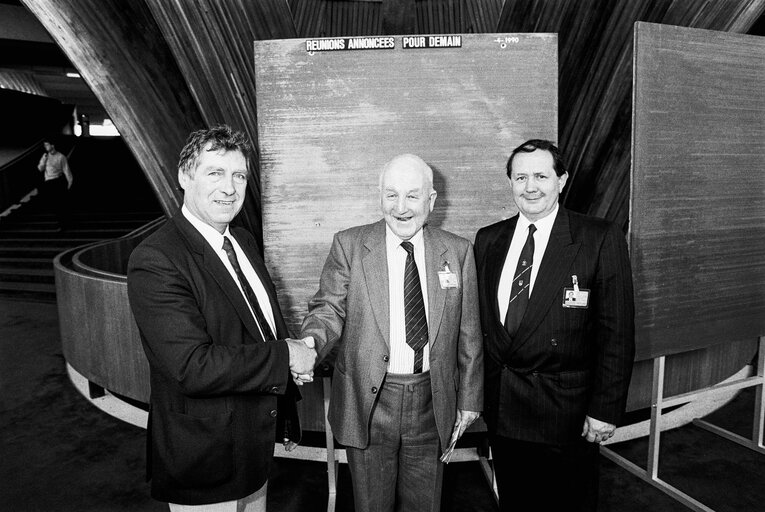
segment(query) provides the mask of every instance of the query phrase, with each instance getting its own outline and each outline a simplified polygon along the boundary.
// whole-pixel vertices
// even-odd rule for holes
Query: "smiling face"
[[[559,196],[567,180],[568,174],[557,175],[553,167],[553,157],[549,151],[538,149],[532,152],[521,152],[516,154],[512,161],[512,170],[510,178],[513,198],[520,212],[531,221],[534,222],[546,216],[553,211],[558,201]]]
[[[225,150],[209,151],[209,142],[198,156],[192,175],[180,170],[178,176],[180,184],[184,191],[184,204],[193,215],[222,233],[243,206],[248,176],[247,164],[244,155],[238,150]]]
[[[414,155],[402,155],[395,158],[388,163],[380,179],[381,209],[387,224],[394,233],[403,240],[408,240],[418,232],[426,222],[430,213],[433,209],[437,193],[432,188],[432,176],[426,163]]]

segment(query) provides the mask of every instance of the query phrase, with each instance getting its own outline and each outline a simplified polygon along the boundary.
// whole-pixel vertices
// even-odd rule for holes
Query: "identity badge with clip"
[[[455,288],[459,288],[459,282],[458,277],[456,273],[450,270],[448,261],[444,261],[442,264],[441,269],[438,273],[440,285],[441,289]]]
[[[578,280],[576,275],[572,275],[573,288],[564,288],[563,301],[563,307],[570,308],[587,308],[588,304],[590,289],[580,289],[578,285]]]

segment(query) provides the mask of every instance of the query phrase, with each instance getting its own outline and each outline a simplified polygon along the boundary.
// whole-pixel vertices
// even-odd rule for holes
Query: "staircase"
[[[50,206],[39,196],[33,196],[30,200],[0,219],[0,298],[55,302],[55,289],[53,260],[56,255],[68,249],[122,236],[161,216],[160,207],[140,169],[121,139],[78,139],[69,159],[75,181],[68,198],[70,221],[66,230],[59,231],[55,216]],[[104,162],[112,162],[107,167]]]

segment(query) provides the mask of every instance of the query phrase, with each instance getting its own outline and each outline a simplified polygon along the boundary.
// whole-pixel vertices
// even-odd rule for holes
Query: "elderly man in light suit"
[[[380,177],[381,208],[384,220],[336,233],[322,273],[319,290],[309,303],[309,312],[302,325],[302,336],[314,336],[320,360],[336,347],[337,351],[328,418],[339,442],[346,446],[352,478],[355,504],[358,511],[439,511],[443,468],[438,455],[478,417],[483,405],[483,354],[479,320],[475,264],[470,241],[425,224],[436,200],[431,168],[415,155],[400,155],[388,162]]]

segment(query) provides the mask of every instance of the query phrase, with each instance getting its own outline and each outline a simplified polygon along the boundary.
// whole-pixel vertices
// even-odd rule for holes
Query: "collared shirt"
[[[499,282],[497,297],[500,315],[500,319],[504,320],[508,307],[512,284],[520,255],[528,235],[528,226],[533,223],[536,228],[534,235],[534,248],[532,268],[529,287],[529,297],[531,297],[540,265],[550,238],[551,232],[559,207],[556,203],[554,210],[545,217],[534,222],[529,221],[521,212],[509,247]]]
[[[42,156],[37,168],[44,172],[44,180],[47,181],[59,178],[63,173],[69,183],[72,181],[71,174],[66,157],[58,151],[52,154],[47,153]]]
[[[185,218],[197,229],[214,251],[226,268],[242,294],[257,324],[257,319],[245,296],[235,271],[230,262],[226,253],[223,249],[223,241],[224,235],[230,239],[238,260],[240,267],[257,298],[260,307],[275,337],[275,321],[268,294],[248,258],[236,240],[231,234],[228,226],[223,234],[219,233],[216,229],[196,217],[184,204],[181,210]]]
[[[387,372],[411,374],[414,370],[414,352],[406,342],[405,314],[404,303],[404,277],[407,253],[401,245],[402,240],[386,225],[386,245],[389,281],[390,344],[390,358]],[[413,244],[415,261],[417,266],[420,279],[426,315],[428,319],[428,300],[423,231],[421,228],[409,241]],[[429,343],[423,347],[423,372],[429,371]]]

